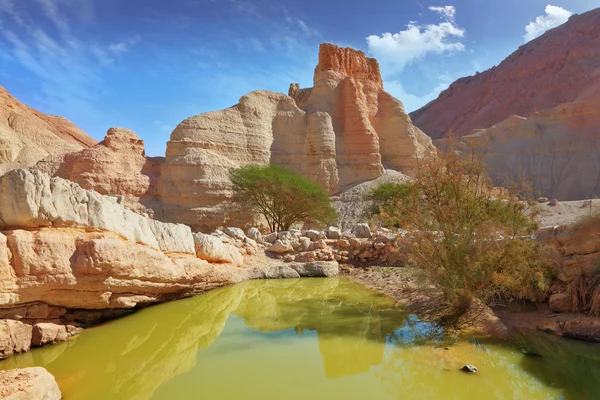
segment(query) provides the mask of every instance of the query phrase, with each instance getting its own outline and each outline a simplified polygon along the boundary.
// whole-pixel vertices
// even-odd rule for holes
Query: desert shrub
[[[328,195],[324,189],[305,178],[296,174],[284,167],[271,165],[267,166],[246,166],[230,170],[230,179],[233,185],[233,201],[245,210],[251,213],[263,216],[272,231],[280,231],[289,230],[293,223],[302,222],[312,223],[320,225],[333,223],[337,220],[338,215]]]
[[[404,192],[399,190],[402,200],[395,203],[401,208],[394,213],[402,218],[403,222],[410,230],[409,246],[411,263],[424,270],[428,280],[441,294],[451,312],[458,316],[469,307],[472,299],[476,298],[488,304],[498,301],[505,301],[533,296],[535,292],[547,290],[549,266],[538,243],[531,237],[538,227],[532,215],[526,213],[524,205],[513,198],[505,191],[493,187],[486,176],[483,164],[476,160],[465,160],[450,154],[443,157],[422,161],[414,183]]]
[[[412,184],[402,183],[386,183],[378,186],[373,189],[367,194],[366,199],[373,203],[367,211],[367,217],[376,225],[383,226],[389,228],[402,228],[406,227],[408,220],[406,214],[406,207],[403,205],[410,200],[411,188]]]

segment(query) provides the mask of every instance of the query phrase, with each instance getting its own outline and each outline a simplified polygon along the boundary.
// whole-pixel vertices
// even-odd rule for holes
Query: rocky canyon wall
[[[78,151],[93,145],[97,142],[69,121],[64,118],[46,115],[23,104],[16,99],[4,88],[0,86],[0,174],[13,169],[32,167],[36,162],[49,156],[63,154],[69,152]]]
[[[227,201],[231,195],[228,169],[250,164],[265,165],[270,163],[285,166],[319,184],[333,195],[357,183],[378,178],[387,167],[408,174],[412,173],[419,159],[436,153],[429,138],[413,125],[404,110],[401,102],[384,91],[377,61],[366,57],[362,52],[323,43],[319,52],[319,63],[315,69],[314,88],[301,90],[297,84],[291,84],[289,95],[264,91],[253,92],[241,98],[239,104],[225,110],[198,115],[185,120],[174,130],[168,143],[165,163],[157,187],[157,194],[162,214],[158,216],[165,220],[190,224],[195,229],[208,229],[224,224],[228,217]]]
[[[531,186],[534,195],[567,200],[594,198],[600,196],[599,187],[600,157],[599,147],[600,137],[600,38],[597,31],[600,24],[600,8],[580,15],[574,15],[564,24],[548,31],[538,38],[522,46],[499,65],[482,73],[456,81],[435,100],[411,115],[415,124],[436,140],[434,144],[445,150],[450,144],[454,150],[466,149],[470,157],[472,145],[488,167],[491,176],[497,184],[507,186]]]

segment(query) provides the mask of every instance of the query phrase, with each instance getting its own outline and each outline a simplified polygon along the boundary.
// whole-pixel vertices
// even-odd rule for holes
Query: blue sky
[[[371,1],[325,0],[0,0],[0,83],[21,101],[43,112],[68,118],[95,138],[101,140],[110,126],[132,128],[146,143],[147,155],[164,155],[165,144],[175,126],[188,116],[232,106],[243,95],[253,90],[265,89],[287,93],[290,82],[299,82],[303,88],[311,86],[319,43],[328,42],[360,49],[379,59],[386,89],[405,103],[406,110],[411,111],[433,99],[454,80],[494,66],[529,39],[564,21],[570,13],[581,13],[600,6],[600,0],[476,0],[420,1],[388,0]]]

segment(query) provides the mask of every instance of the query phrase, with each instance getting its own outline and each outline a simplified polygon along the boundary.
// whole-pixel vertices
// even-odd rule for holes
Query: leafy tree
[[[230,170],[230,179],[233,184],[234,195],[233,200],[238,204],[252,213],[263,216],[272,231],[286,231],[296,222],[307,222],[319,224],[328,224],[336,221],[338,217],[337,212],[333,206],[329,197],[325,190],[316,184],[286,168],[274,165],[264,166],[256,166],[252,165]]]
[[[525,205],[512,197],[505,190],[493,187],[486,176],[483,164],[477,160],[464,160],[450,153],[443,157],[422,161],[418,174],[412,185],[400,188],[383,188],[375,193],[387,193],[397,208],[391,217],[394,224],[401,216],[402,223],[410,229],[409,247],[411,263],[424,271],[427,278],[441,293],[452,316],[460,316],[470,306],[472,299],[476,298],[488,304],[494,301],[531,297],[539,290],[546,290],[550,271],[548,263],[539,244],[531,238],[537,227],[534,216],[527,212]],[[385,202],[383,210],[390,206]]]

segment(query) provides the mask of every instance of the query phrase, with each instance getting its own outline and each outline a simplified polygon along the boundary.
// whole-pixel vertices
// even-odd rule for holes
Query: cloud
[[[547,5],[545,9],[546,16],[538,16],[534,22],[530,22],[525,28],[526,33],[524,36],[524,42],[528,42],[540,36],[548,30],[556,27],[566,22],[573,13],[561,7],[551,5]]]
[[[96,113],[94,105],[99,96],[106,92],[106,86],[102,78],[103,69],[113,64],[114,60],[109,53],[125,50],[139,39],[124,41],[125,47],[115,44],[113,48],[102,45],[92,40],[83,39],[77,30],[81,20],[68,17],[72,15],[83,15],[87,18],[93,18],[94,12],[91,1],[83,0],[76,2],[64,0],[36,0],[40,7],[41,14],[28,13],[28,6],[21,4],[21,0],[0,0],[0,41],[4,50],[8,51],[12,63],[17,63],[21,68],[37,78],[38,84],[35,100],[51,110],[79,110],[84,116]]]
[[[438,24],[421,25],[414,21],[408,22],[407,29],[396,33],[384,33],[380,36],[374,35],[367,37],[368,51],[378,59],[382,66],[384,73],[397,73],[403,70],[405,66],[429,54],[439,54],[453,52],[464,51],[466,46],[459,40],[465,36],[465,30],[457,25],[454,20],[457,11],[452,5],[442,7],[428,7],[431,11],[439,13],[444,21]]]
[[[141,40],[140,36],[136,36],[127,40],[116,43],[110,44],[108,47],[108,51],[112,52],[113,53],[123,53],[128,52],[130,48],[136,44]]]
[[[454,21],[456,13],[456,10],[454,6],[431,6],[427,8],[431,11],[436,12],[442,15],[446,20],[450,21]]]

